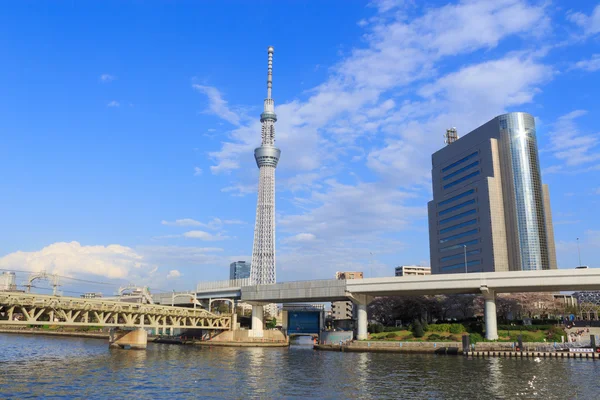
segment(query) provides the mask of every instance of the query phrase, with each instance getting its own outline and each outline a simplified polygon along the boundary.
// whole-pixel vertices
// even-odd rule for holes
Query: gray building
[[[244,261],[237,261],[230,264],[230,279],[239,279],[250,278],[251,264]]]
[[[555,246],[548,187],[541,182],[534,117],[527,113],[515,112],[498,116],[458,140],[455,130],[449,130],[447,137],[447,146],[432,155],[432,167],[433,202],[428,202],[431,268],[433,273],[456,273],[556,269]]]

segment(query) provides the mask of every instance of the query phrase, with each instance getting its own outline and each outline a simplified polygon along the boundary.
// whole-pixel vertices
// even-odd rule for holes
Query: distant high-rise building
[[[244,261],[237,261],[230,264],[230,280],[239,279],[250,278],[251,264]]]
[[[334,321],[339,320],[350,320],[354,319],[354,309],[352,301],[339,301],[337,302],[332,302],[332,317]],[[336,272],[335,278],[339,280],[359,279],[363,279],[363,272]]]
[[[456,273],[556,269],[555,246],[548,186],[542,184],[538,157],[534,117],[518,111],[499,116],[460,138],[453,132],[447,146],[432,155],[432,167],[433,201],[429,202],[430,255],[432,273]]]
[[[14,272],[7,271],[3,271],[0,275],[0,291],[15,291],[16,289],[16,276]]]
[[[268,50],[267,97],[264,101],[264,108],[260,120],[262,125],[261,146],[255,149],[254,155],[259,171],[259,182],[253,245],[251,279],[254,284],[272,284],[276,282],[275,233],[275,172],[281,152],[275,145],[275,123],[277,119],[274,108],[274,101],[271,97],[272,85],[272,64],[274,49],[271,45]]]
[[[409,276],[430,275],[431,273],[431,269],[430,267],[411,265],[402,265],[404,266],[399,266],[395,268],[395,276]]]

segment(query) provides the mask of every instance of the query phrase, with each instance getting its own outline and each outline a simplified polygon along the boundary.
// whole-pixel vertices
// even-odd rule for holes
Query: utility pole
[[[465,245],[463,245],[464,251],[464,261],[465,269],[465,273],[468,273],[467,262],[467,250],[466,252],[467,246]]]

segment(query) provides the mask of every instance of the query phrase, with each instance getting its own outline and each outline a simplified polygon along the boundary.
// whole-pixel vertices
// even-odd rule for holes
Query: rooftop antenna
[[[457,134],[457,129],[454,127],[447,129],[445,134],[444,136],[446,145],[449,145],[453,143],[459,139],[458,132]]]

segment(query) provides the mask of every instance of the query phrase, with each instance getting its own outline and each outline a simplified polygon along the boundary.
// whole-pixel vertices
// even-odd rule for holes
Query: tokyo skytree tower
[[[254,284],[268,284],[276,282],[275,233],[275,169],[278,163],[281,151],[275,145],[275,123],[277,119],[274,110],[274,101],[271,97],[272,83],[272,64],[274,49],[271,45],[268,50],[267,97],[264,101],[264,110],[261,115],[262,133],[262,142],[260,147],[256,148],[254,153],[256,162],[259,169],[259,180],[253,248],[251,267],[251,279]]]

